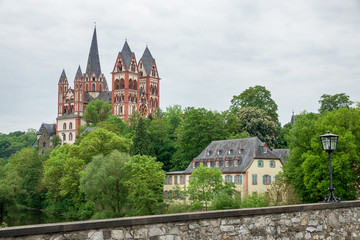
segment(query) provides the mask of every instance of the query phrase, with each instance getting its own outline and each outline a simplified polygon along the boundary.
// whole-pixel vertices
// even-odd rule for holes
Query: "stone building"
[[[170,172],[166,173],[166,179],[163,189],[165,199],[171,198],[171,192],[176,185],[179,185],[181,190],[186,190],[190,180],[191,174],[201,163],[205,166],[210,167],[217,167],[222,173],[223,178],[225,182],[234,182],[236,189],[242,197],[254,193],[266,193],[272,182],[277,181],[277,174],[280,172],[284,162],[289,154],[289,149],[270,150],[267,145],[262,142],[256,137],[250,137],[248,138],[228,140],[213,141],[195,158],[192,161],[187,168],[183,171]]]
[[[62,72],[58,84],[58,108],[56,130],[63,142],[71,144],[75,142],[76,135],[78,135],[77,128],[85,123],[82,117],[87,105],[92,101],[98,99],[102,101],[112,103],[112,113],[126,121],[135,110],[140,111],[141,115],[145,117],[154,112],[159,106],[159,77],[155,59],[152,56],[147,45],[143,54],[138,63],[137,63],[135,55],[131,50],[126,40],[121,52],[117,55],[112,72],[112,90],[110,90],[104,74],[102,73],[100,64],[96,28],[94,30],[85,72],[84,74],[79,66],[74,78],[74,90],[70,86],[64,69]]]
[[[53,147],[51,141],[52,137],[56,134],[56,124],[52,124],[42,123],[42,124],[37,134],[37,139],[35,144],[34,145],[38,144],[39,148],[39,154],[43,154],[45,149]]]

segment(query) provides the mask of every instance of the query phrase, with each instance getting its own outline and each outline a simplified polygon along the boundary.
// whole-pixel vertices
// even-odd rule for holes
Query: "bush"
[[[253,194],[251,195],[246,196],[248,197],[243,198],[240,204],[239,208],[252,208],[261,207],[265,207],[269,205],[268,202],[267,198],[262,194]]]
[[[224,192],[221,192],[215,196],[212,202],[212,209],[216,210],[231,209],[235,209],[240,207],[241,201],[237,194],[235,197]]]
[[[190,206],[185,203],[170,203],[170,204],[166,212],[167,214],[178,213],[188,212],[190,208]]]

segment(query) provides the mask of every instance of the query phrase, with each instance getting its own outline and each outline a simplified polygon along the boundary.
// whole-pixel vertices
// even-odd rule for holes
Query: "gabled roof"
[[[130,48],[126,40],[123,47],[123,48],[120,53],[122,59],[125,67],[125,69],[129,69],[130,64],[133,53]]]
[[[283,164],[287,159],[289,155],[290,157],[290,150],[288,149],[273,149],[272,152],[280,158]]]
[[[264,143],[260,141],[257,137],[252,137],[248,138],[227,140],[213,141],[194,159],[195,163],[195,168],[199,166],[201,159],[205,166],[208,160],[211,162],[211,167],[214,167],[217,159],[219,162],[219,169],[224,173],[245,172],[249,168],[252,163],[254,159],[280,159],[279,157],[266,147]],[[193,169],[191,162],[184,172],[185,173],[191,174]],[[229,165],[227,168],[225,165],[225,159],[229,160]],[[234,161],[238,161],[238,166],[235,166]]]
[[[100,76],[101,70],[99,57],[98,48],[96,31],[96,27],[95,26],[93,36],[90,49],[89,54],[86,71],[86,75],[87,73],[90,77],[94,72],[98,78]]]
[[[82,73],[81,68],[79,64],[79,66],[75,77],[75,79],[79,81],[80,79],[81,81]]]
[[[86,104],[95,99],[89,94],[89,93],[85,91],[84,94],[84,103]]]
[[[146,72],[146,75],[149,75],[151,70],[151,68],[154,62],[154,59],[151,54],[147,46],[146,47],[146,48],[141,59],[142,62]]]
[[[45,130],[46,130],[50,137],[51,136],[56,134],[56,124],[54,123],[52,124],[42,123],[41,127],[40,127],[38,132],[37,135],[42,135]]]
[[[67,77],[65,73],[65,72],[64,68],[63,70],[60,77],[59,82],[60,83],[66,83]]]

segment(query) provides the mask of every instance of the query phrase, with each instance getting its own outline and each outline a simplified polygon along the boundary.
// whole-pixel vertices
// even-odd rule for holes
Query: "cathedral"
[[[152,56],[147,46],[138,63],[134,54],[131,50],[126,40],[124,46],[117,56],[111,73],[112,77],[111,81],[112,87],[110,91],[105,75],[101,71],[97,40],[96,26],[94,30],[85,73],[83,73],[80,66],[78,68],[74,78],[74,88],[72,89],[69,85],[65,70],[62,71],[58,84],[58,110],[56,122],[56,132],[64,143],[74,144],[76,135],[78,135],[77,128],[85,123],[82,117],[87,105],[90,102],[98,99],[102,101],[112,103],[112,113],[125,121],[129,118],[134,111],[139,111],[142,117],[146,117],[154,112],[159,106],[159,77],[155,59]]]

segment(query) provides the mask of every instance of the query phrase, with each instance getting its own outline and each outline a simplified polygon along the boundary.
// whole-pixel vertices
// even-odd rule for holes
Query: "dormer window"
[[[238,151],[238,153],[241,154],[241,150],[242,150],[239,146]]]
[[[219,167],[219,162],[218,158],[216,158],[215,163],[216,167]]]
[[[267,151],[268,145],[266,144],[264,144],[263,149],[263,153],[267,153]]]
[[[207,167],[210,168],[211,166],[211,162],[209,158],[207,161]]]
[[[231,154],[231,150],[232,149],[228,148],[228,154]]]
[[[209,156],[210,154],[209,150],[207,148],[206,152],[206,156]]]
[[[228,158],[225,158],[225,167],[229,167],[229,163]]]
[[[236,157],[234,159],[234,167],[238,167],[238,161]]]
[[[215,154],[219,155],[220,153],[219,149],[215,150],[218,152]]]
[[[195,169],[195,160],[193,160],[192,163],[192,168]]]

